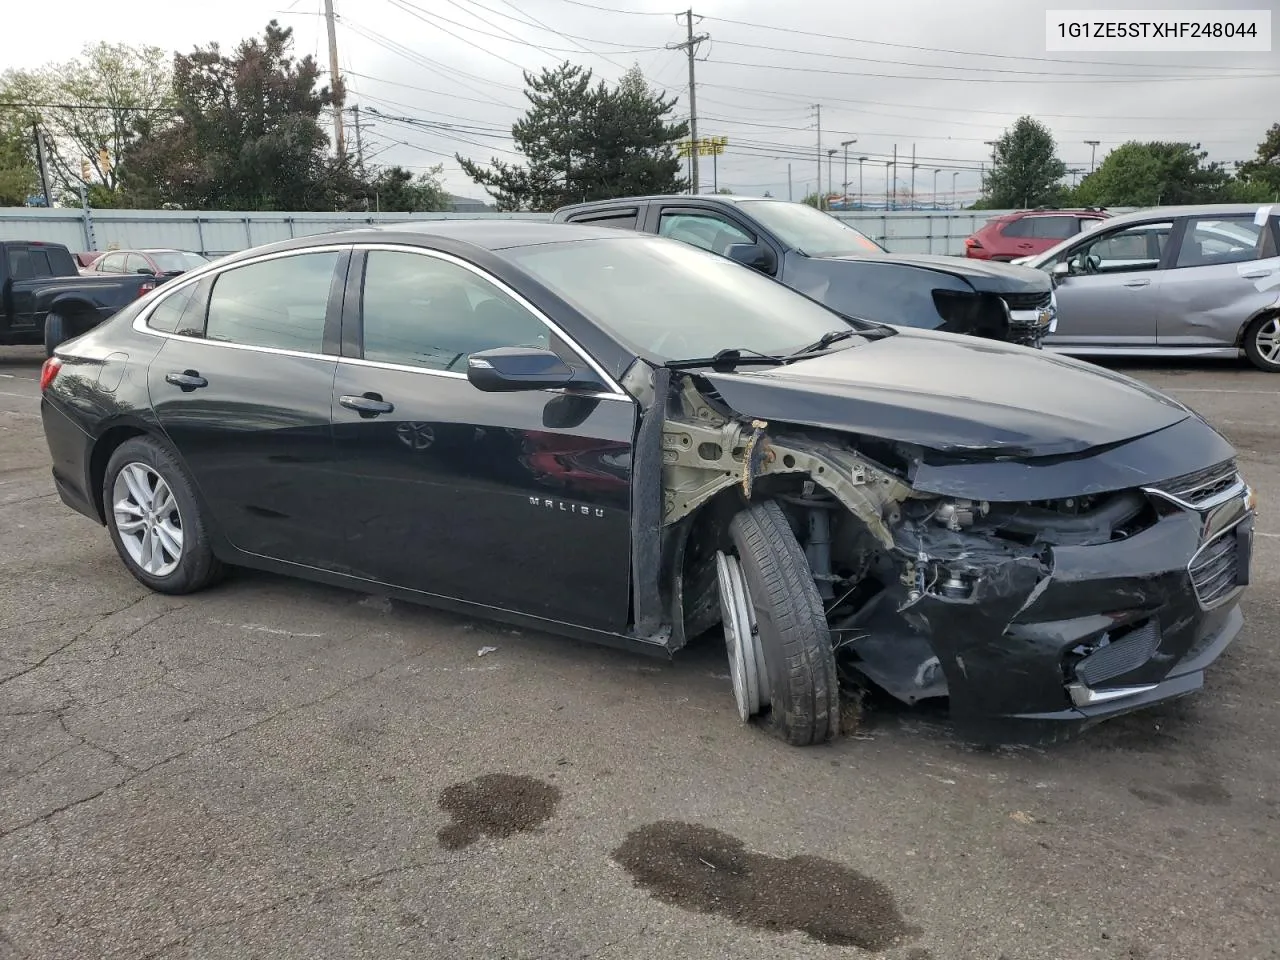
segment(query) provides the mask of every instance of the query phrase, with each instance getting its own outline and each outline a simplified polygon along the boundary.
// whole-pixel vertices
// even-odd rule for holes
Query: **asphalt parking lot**
[[[64,507],[53,492],[38,414],[39,351],[0,349],[0,959],[106,957],[764,958],[861,956],[945,960],[1280,958],[1280,515],[1280,379],[1236,365],[1166,365],[1123,368],[1194,406],[1233,441],[1262,505],[1245,628],[1198,696],[1107,724],[1055,749],[981,750],[957,740],[940,717],[872,706],[854,733],[825,748],[795,750],[737,722],[721,649],[706,642],[669,664],[282,578],[242,572],[208,593],[177,599],[147,593],[120,565],[104,531]]]

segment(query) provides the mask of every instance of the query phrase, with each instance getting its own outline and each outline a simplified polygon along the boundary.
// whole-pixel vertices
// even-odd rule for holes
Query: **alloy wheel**
[[[113,485],[113,514],[114,524],[127,553],[137,566],[152,577],[164,577],[174,573],[182,557],[183,549],[182,517],[172,491],[162,476],[149,465],[131,461],[119,471]]]
[[[718,551],[716,557],[722,620],[731,678],[739,716],[744,723],[771,703],[767,673],[751,596],[737,556]]]
[[[1273,317],[1266,322],[1260,325],[1255,335],[1255,346],[1260,357],[1269,364],[1280,365],[1280,317]]]

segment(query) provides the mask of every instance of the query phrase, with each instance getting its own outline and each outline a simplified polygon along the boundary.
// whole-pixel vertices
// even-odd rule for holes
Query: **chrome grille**
[[[1209,467],[1153,485],[1152,488],[1193,506],[1198,506],[1229,490],[1240,482],[1234,459],[1229,459]]]
[[[1193,558],[1188,568],[1197,598],[1202,607],[1209,608],[1228,598],[1237,586],[1237,571],[1239,559],[1236,531],[1234,526],[1205,543]]]
[[[1030,310],[1046,308],[1050,305],[1052,294],[1051,290],[1046,292],[1018,293],[1010,293],[1002,294],[1002,298],[1010,310]]]

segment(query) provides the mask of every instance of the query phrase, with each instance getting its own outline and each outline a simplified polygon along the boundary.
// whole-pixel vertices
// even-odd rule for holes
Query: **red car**
[[[976,259],[1002,261],[1010,261],[1044,252],[1063,240],[1096,226],[1110,215],[1099,208],[1085,208],[1078,210],[1025,210],[994,217],[988,220],[982,228],[965,240],[966,257]]]

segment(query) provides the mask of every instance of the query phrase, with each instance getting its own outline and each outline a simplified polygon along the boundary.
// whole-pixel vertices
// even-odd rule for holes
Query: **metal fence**
[[[383,224],[439,219],[506,219],[547,220],[548,214],[468,213],[306,213],[204,212],[157,210],[93,210],[88,214],[73,208],[0,208],[0,240],[32,240],[61,243],[74,251],[149,248],[175,248],[217,256],[292,237],[321,234],[367,224]],[[865,211],[835,212],[835,216],[876,240],[892,252],[963,255],[963,239],[980,228],[987,219],[1008,211]]]

